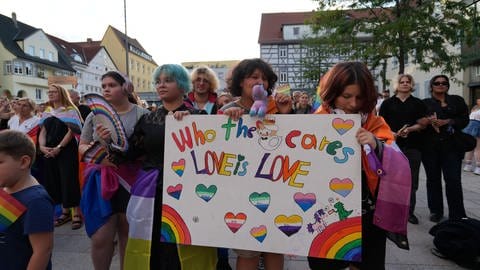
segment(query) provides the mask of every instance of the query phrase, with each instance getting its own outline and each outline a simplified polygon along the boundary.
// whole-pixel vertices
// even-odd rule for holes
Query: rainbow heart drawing
[[[351,129],[352,129],[354,125],[354,121],[350,119],[348,120],[344,120],[340,118],[334,118],[332,121],[332,125],[335,130],[341,135],[343,135]]]
[[[347,178],[342,179],[336,178],[334,178],[330,180],[329,186],[331,190],[340,195],[344,197],[348,196],[353,189],[354,184],[353,183],[351,179]]]
[[[178,184],[175,186],[168,186],[167,190],[167,194],[168,194],[174,198],[178,200],[179,200],[183,187],[183,185],[182,184]]]
[[[195,191],[198,197],[199,197],[205,201],[205,202],[209,202],[217,192],[217,186],[213,185],[211,185],[207,188],[205,185],[201,184],[200,184],[196,186]]]
[[[242,213],[234,214],[231,212],[225,213],[224,220],[228,228],[234,233],[236,233],[242,226],[246,221],[247,217],[246,214]]]
[[[172,162],[171,167],[174,172],[179,176],[182,177],[183,174],[185,169],[185,158],[184,160],[183,158],[176,162]]]
[[[270,194],[266,192],[264,192],[260,194],[256,192],[254,192],[250,194],[249,199],[250,203],[261,211],[265,213],[269,206],[270,202]]]
[[[314,193],[306,193],[306,194],[299,192],[298,192],[294,194],[294,200],[301,209],[305,212],[313,206],[316,202],[316,197]]]
[[[299,231],[303,223],[303,220],[301,216],[297,215],[292,215],[288,217],[284,215],[277,215],[279,216],[275,217],[274,222],[278,229],[283,232],[283,233],[289,237]]]
[[[250,234],[258,241],[261,243],[263,242],[266,237],[267,233],[267,229],[265,225],[261,225],[257,227],[254,227],[250,230]]]

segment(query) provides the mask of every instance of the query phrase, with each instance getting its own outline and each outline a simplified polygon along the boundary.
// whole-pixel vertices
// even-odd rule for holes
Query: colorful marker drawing
[[[236,233],[243,225],[246,221],[247,217],[246,214],[242,213],[235,214],[231,212],[225,213],[224,220],[228,228],[234,233]]]
[[[316,197],[314,193],[306,193],[306,194],[299,192],[298,192],[294,194],[294,200],[301,209],[305,212],[313,206],[316,202]]]
[[[198,184],[195,189],[197,196],[204,200],[206,202],[208,202],[213,198],[217,191],[217,186],[213,185],[211,185],[207,188],[206,186],[202,184]]]
[[[330,224],[327,228],[317,235],[311,243],[309,251],[309,256],[315,257],[337,259],[351,261],[361,261],[361,239],[362,235],[361,218],[360,216],[356,217],[350,218]]]
[[[284,215],[277,215],[279,216],[275,217],[274,222],[278,229],[281,231],[286,235],[290,237],[292,235],[296,233],[301,229],[303,221],[302,217],[298,215],[292,215],[288,217]]]
[[[162,215],[161,222],[162,220],[161,231],[161,241],[165,242],[176,243],[191,244],[191,236],[189,230],[181,216],[171,207],[169,205],[163,204],[162,207]]]
[[[182,184],[178,184],[175,186],[168,186],[167,191],[168,194],[174,198],[178,200],[179,200],[183,187],[183,185]]]
[[[171,167],[176,174],[181,177],[182,177],[185,169],[185,158],[184,160],[183,158],[178,161],[174,162],[172,162]]]
[[[266,192],[261,193],[255,192],[254,192],[250,194],[249,199],[250,203],[261,211],[265,213],[268,208],[270,204],[270,194]]]
[[[338,178],[334,178],[330,180],[330,182],[329,186],[331,190],[345,198],[345,197],[349,195],[353,189],[354,185],[351,179],[349,178],[340,179]]]
[[[267,235],[267,228],[265,225],[261,225],[257,227],[253,227],[250,231],[250,234],[258,241],[261,243],[263,242]]]
[[[354,121],[350,119],[348,120],[344,120],[340,118],[334,118],[332,122],[332,127],[339,133],[337,134],[343,135],[351,129],[352,129],[354,125]]]

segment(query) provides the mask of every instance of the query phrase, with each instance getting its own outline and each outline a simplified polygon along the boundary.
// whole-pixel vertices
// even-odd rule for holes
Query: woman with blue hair
[[[191,82],[188,72],[184,67],[174,64],[166,64],[157,68],[153,74],[154,86],[159,97],[162,101],[162,105],[155,111],[145,115],[138,121],[129,143],[130,147],[128,151],[129,158],[142,160],[143,170],[131,190],[131,197],[127,209],[127,219],[129,223],[129,239],[127,245],[124,265],[124,269],[194,269],[196,264],[197,269],[214,269],[217,260],[215,248],[187,246],[179,246],[177,251],[177,244],[160,242],[161,236],[162,197],[163,187],[163,172],[165,132],[165,117],[170,114],[180,121],[184,115],[205,112],[194,109],[190,102],[185,100],[185,96],[191,89]]]

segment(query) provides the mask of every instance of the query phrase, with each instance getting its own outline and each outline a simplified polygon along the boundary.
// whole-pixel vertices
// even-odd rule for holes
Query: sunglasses
[[[445,86],[449,86],[449,83],[447,82],[433,82],[432,84],[435,86],[440,86],[441,85]]]

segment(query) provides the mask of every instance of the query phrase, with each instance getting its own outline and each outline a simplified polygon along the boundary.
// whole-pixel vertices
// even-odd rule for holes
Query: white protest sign
[[[356,261],[361,259],[361,152],[355,134],[360,126],[360,117],[355,115],[269,115],[261,120],[246,115],[236,122],[223,115],[191,115],[178,122],[171,115],[166,119],[164,178],[162,224],[162,237],[165,241],[183,244],[232,248]]]

